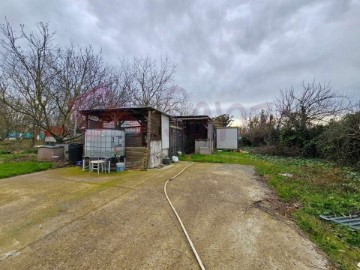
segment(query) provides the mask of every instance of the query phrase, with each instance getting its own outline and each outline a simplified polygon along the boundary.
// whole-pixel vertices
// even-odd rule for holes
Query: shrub
[[[347,114],[344,118],[339,121],[331,121],[324,131],[319,137],[317,141],[317,146],[319,150],[322,157],[326,159],[334,161],[341,165],[346,165],[351,166],[360,171],[360,112],[352,114]]]

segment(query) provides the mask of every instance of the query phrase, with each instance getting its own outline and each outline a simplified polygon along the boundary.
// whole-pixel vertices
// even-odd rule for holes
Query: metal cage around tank
[[[89,158],[108,158],[124,156],[125,154],[125,133],[123,130],[109,129],[88,129],[85,133],[84,153],[84,157]]]

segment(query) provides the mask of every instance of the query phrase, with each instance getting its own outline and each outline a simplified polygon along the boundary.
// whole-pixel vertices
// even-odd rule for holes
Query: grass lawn
[[[218,152],[211,155],[191,155],[182,157],[182,160],[187,160],[197,162],[231,163],[255,166],[256,172],[263,177],[276,192],[280,199],[289,204],[300,206],[292,212],[292,216],[299,227],[305,231],[309,236],[328,256],[333,263],[340,269],[357,269],[357,265],[360,261],[360,231],[355,231],[343,226],[336,225],[329,222],[324,221],[319,218],[319,214],[332,215],[347,215],[351,213],[360,211],[360,174],[346,169],[337,167],[323,161],[306,159],[270,157],[243,153],[227,152]],[[291,174],[291,177],[282,175],[283,174]]]
[[[31,147],[31,140],[15,140],[13,141],[2,141],[0,144],[0,179],[28,173],[36,172],[48,169],[52,167],[52,162],[42,162],[36,161],[36,154],[37,150],[38,149]]]
[[[52,167],[52,163],[50,162],[27,161],[26,161],[22,161],[24,162],[9,162],[0,164],[0,179],[14,176],[24,174],[33,173],[31,172],[36,172],[48,169]]]

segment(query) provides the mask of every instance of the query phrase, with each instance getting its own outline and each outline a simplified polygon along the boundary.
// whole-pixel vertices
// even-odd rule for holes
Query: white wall
[[[150,157],[149,164],[149,168],[154,168],[159,166],[162,162],[162,152],[161,141],[151,141],[150,144],[150,154],[149,159]]]
[[[169,136],[169,117],[165,115],[162,114],[161,117],[161,127],[162,149],[168,149],[170,144],[169,141],[170,141]]]
[[[217,149],[237,149],[238,147],[238,129],[236,128],[218,128],[217,130],[216,128],[216,132],[217,138],[216,136],[217,144]]]

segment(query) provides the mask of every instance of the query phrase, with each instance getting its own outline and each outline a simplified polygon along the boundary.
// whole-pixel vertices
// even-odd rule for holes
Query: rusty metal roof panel
[[[176,116],[172,117],[180,120],[212,120],[210,119],[212,118],[207,115],[191,115],[189,116]]]
[[[105,108],[99,109],[101,108],[94,109],[90,109],[80,110],[79,112],[84,115],[89,114],[101,113],[108,112],[139,112],[142,110],[146,110],[155,111],[160,113],[169,117],[171,117],[172,116],[167,113],[163,112],[159,110],[149,106],[141,106],[137,107],[125,107],[109,108]]]

